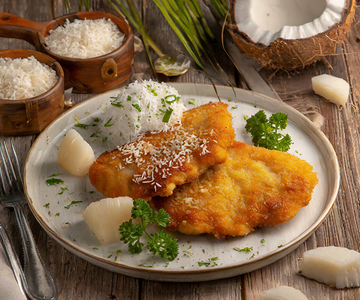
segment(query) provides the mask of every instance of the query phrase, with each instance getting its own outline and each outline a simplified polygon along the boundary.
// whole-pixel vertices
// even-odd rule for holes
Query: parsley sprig
[[[284,113],[280,112],[273,114],[268,120],[264,111],[260,110],[254,115],[246,119],[246,124],[245,128],[247,133],[251,133],[252,137],[252,141],[256,147],[258,146],[273,150],[277,150],[285,152],[289,150],[292,143],[291,137],[288,134],[284,135],[278,132],[281,130],[283,130],[287,127],[288,115]]]
[[[121,240],[128,245],[129,252],[135,254],[141,253],[144,245],[139,239],[144,235],[147,240],[147,248],[152,254],[157,254],[163,259],[171,261],[177,257],[179,252],[179,247],[177,240],[162,230],[154,234],[147,233],[145,229],[150,224],[156,224],[161,227],[166,227],[170,221],[170,216],[162,208],[158,211],[154,211],[147,202],[141,199],[136,199],[132,209],[132,219],[120,225],[119,229],[121,236]],[[133,224],[133,220],[140,219],[141,222]]]

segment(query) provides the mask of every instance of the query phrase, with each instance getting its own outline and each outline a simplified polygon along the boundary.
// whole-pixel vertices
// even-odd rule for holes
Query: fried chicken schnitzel
[[[91,167],[88,174],[92,185],[106,197],[130,196],[134,199],[139,198],[147,200],[155,196],[167,196],[171,195],[176,186],[196,180],[205,170],[216,164],[224,162],[227,158],[227,148],[235,140],[235,134],[231,123],[232,117],[227,109],[228,105],[221,102],[206,104],[184,112],[180,125],[176,125],[171,129],[164,132],[148,133],[138,140],[102,154],[98,158]]]
[[[199,179],[176,188],[171,196],[166,198],[156,197],[150,201],[151,206],[156,209],[164,208],[171,218],[169,229],[192,235],[207,233],[219,238],[227,236],[245,236],[257,227],[277,225],[287,222],[297,214],[299,210],[310,202],[313,190],[318,181],[317,176],[310,164],[288,153],[252,146],[239,142],[234,142],[228,149],[228,158],[225,162],[214,166],[201,175]]]

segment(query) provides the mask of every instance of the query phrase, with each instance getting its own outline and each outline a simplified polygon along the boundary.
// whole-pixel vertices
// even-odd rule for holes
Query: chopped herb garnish
[[[119,108],[122,108],[124,106],[120,103],[122,102],[119,102],[111,101],[111,105]]]
[[[65,182],[61,179],[57,178],[49,178],[51,179],[47,179],[46,182],[48,186],[56,185],[64,183]]]
[[[210,267],[208,266],[215,267],[219,265],[215,262],[218,260],[218,257],[212,257],[214,258],[210,258],[207,262],[198,262],[198,266],[201,267],[201,266]]]
[[[282,244],[277,247],[280,248],[284,246]]]
[[[74,125],[76,127],[87,130],[88,129],[88,125],[86,124],[80,123],[78,123]]]
[[[148,268],[154,268],[154,265],[148,265],[140,264],[139,266],[145,267]]]
[[[68,209],[72,206],[79,203],[82,203],[82,201],[73,201],[68,205],[64,207],[67,209]]]
[[[62,173],[56,173],[58,174],[53,174],[47,177],[49,178],[56,177],[62,175]]]
[[[278,132],[281,130],[283,130],[287,127],[288,115],[284,113],[280,112],[273,114],[268,120],[264,111],[260,110],[253,116],[249,118],[245,118],[246,120],[246,125],[245,127],[246,131],[252,135],[252,141],[256,147],[258,146],[273,150],[277,150],[285,152],[289,150],[292,140],[288,134],[284,135]]]
[[[260,242],[262,244],[266,243],[265,242],[265,239],[261,239]]]
[[[210,262],[198,262],[198,266],[201,267],[202,266],[206,266],[206,267],[210,266]]]
[[[188,103],[190,104],[188,105],[195,105],[195,99],[189,99]]]
[[[232,249],[239,252],[243,252],[247,253],[253,251],[253,247],[248,247],[240,248],[236,247]]]
[[[172,108],[168,108],[166,111],[162,120],[162,122],[167,123],[169,122],[171,115],[173,111],[173,109]]]
[[[175,102],[179,102],[180,97],[178,97],[174,95],[169,95],[165,97],[165,99],[167,104],[171,104],[170,105]],[[174,97],[174,99],[172,100],[166,100],[167,99],[170,97]]]
[[[45,208],[49,208],[50,207],[50,203],[46,203],[44,206]]]
[[[141,112],[141,108],[139,104],[132,104],[133,107],[139,112]]]
[[[89,137],[94,138],[100,138],[100,136],[96,133],[94,133]]]
[[[112,116],[104,125],[104,127],[110,127],[114,125],[114,123],[111,123],[111,122],[113,118]]]
[[[61,192],[58,193],[58,195],[60,195],[64,193],[64,191],[65,191],[69,188],[67,187],[59,187],[61,188]]]
[[[187,250],[183,250],[182,252],[184,253],[184,256],[190,257],[193,253],[192,252]]]
[[[91,248],[94,250],[100,250],[96,247]]]
[[[152,254],[157,254],[163,259],[172,261],[176,258],[179,252],[179,246],[176,239],[162,230],[154,234],[148,234],[145,229],[150,224],[156,224],[161,227],[167,227],[170,221],[170,216],[162,208],[158,211],[154,211],[147,202],[141,199],[138,199],[134,201],[131,218],[128,222],[124,222],[119,228],[121,236],[121,240],[128,245],[129,252],[135,254],[141,253],[144,244],[140,242],[140,237],[144,235],[147,240],[147,248]],[[133,224],[132,221],[141,217],[141,221],[137,224]]]
[[[56,216],[60,216],[60,213],[59,212],[54,215]]]

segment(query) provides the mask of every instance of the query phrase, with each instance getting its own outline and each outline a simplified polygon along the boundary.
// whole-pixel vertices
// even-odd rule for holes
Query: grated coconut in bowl
[[[59,26],[53,30],[50,31],[48,36],[45,37],[45,44],[50,51],[64,57],[85,59],[100,56],[111,52],[117,49],[122,45],[125,35],[120,30],[118,26],[110,19],[101,18],[103,19],[87,20],[82,20],[76,19],[72,23],[67,19],[63,26]]]
[[[26,58],[18,58],[14,59],[8,58],[0,58],[0,99],[15,100],[20,100],[35,97],[44,93],[51,89],[58,81],[58,77],[55,70],[54,70],[47,65],[40,62],[33,56]]]

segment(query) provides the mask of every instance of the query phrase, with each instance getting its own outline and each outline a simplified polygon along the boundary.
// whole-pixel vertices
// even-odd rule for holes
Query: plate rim
[[[179,282],[206,281],[232,277],[253,271],[264,267],[271,264],[287,255],[298,247],[319,227],[329,214],[336,200],[340,184],[340,172],[338,160],[336,153],[331,143],[322,131],[315,126],[310,120],[294,108],[278,100],[262,94],[247,90],[225,86],[216,86],[219,95],[232,90],[236,99],[242,102],[251,103],[245,99],[239,98],[238,94],[249,94],[256,97],[261,101],[276,103],[281,108],[288,110],[312,130],[312,134],[318,137],[329,153],[333,158],[332,162],[335,169],[334,184],[334,188],[329,196],[329,200],[319,216],[306,230],[282,247],[274,250],[263,255],[259,258],[240,263],[234,263],[230,265],[209,268],[190,270],[167,270],[125,265],[120,262],[114,262],[95,255],[75,244],[69,242],[63,239],[53,230],[48,226],[41,216],[32,205],[32,200],[28,192],[26,176],[30,158],[32,153],[40,139],[47,134],[47,133],[57,121],[69,114],[78,107],[83,106],[97,98],[121,91],[124,87],[113,89],[106,92],[95,95],[75,105],[59,116],[48,125],[39,135],[33,143],[28,153],[26,158],[23,177],[24,181],[24,191],[27,198],[30,209],[36,219],[49,236],[55,240],[66,249],[79,257],[99,267],[118,273],[133,277],[151,280],[174,282]],[[212,85],[199,83],[179,83],[167,82],[166,84],[172,86],[177,89],[189,86],[202,89],[211,89],[211,94],[215,93]],[[263,261],[270,260],[269,264]],[[203,96],[203,94],[197,94]]]

